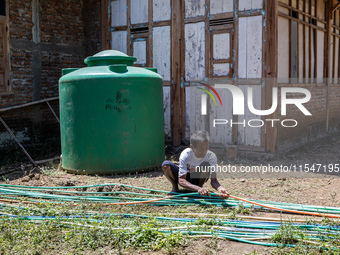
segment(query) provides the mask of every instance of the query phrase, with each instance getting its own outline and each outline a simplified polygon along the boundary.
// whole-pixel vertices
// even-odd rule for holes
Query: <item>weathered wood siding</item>
[[[287,19],[279,17],[278,22],[278,29],[279,33],[278,34],[278,75],[279,81],[281,81],[288,82],[289,74],[289,39],[288,41],[289,35],[289,22]]]
[[[324,79],[324,64],[325,66],[324,59],[324,50],[325,36],[325,32],[321,31],[317,31],[317,64],[317,76],[318,82],[322,83],[324,82],[323,77]]]
[[[205,0],[185,0],[185,18],[191,18],[205,15]]]
[[[305,62],[304,61],[304,43],[303,38],[304,40],[303,29],[303,25],[301,24],[299,24],[299,29],[298,27],[299,34],[298,32],[299,42],[298,48],[299,62],[298,66],[299,70],[299,83],[301,83],[303,82],[304,66]]]
[[[239,0],[239,11],[251,10],[258,9],[262,9],[263,7],[263,0]]]
[[[211,142],[217,144],[222,144],[226,145],[232,143],[232,129],[230,126],[230,122],[233,118],[232,111],[233,107],[232,106],[233,99],[231,93],[226,89],[216,89],[221,98],[223,105],[218,104],[216,107],[212,101],[213,100],[209,100],[210,106],[209,105],[210,111],[210,127],[209,125],[211,136]],[[220,119],[222,118],[228,120],[229,123],[225,125],[217,125],[213,128],[213,119]]]
[[[250,79],[262,77],[262,16],[255,16],[251,17],[243,17],[239,19],[239,41],[238,50],[239,54],[238,69],[239,78],[246,78]]]
[[[238,144],[248,146],[261,146],[261,127],[249,127],[248,122],[250,120],[257,119],[261,119],[261,116],[255,115],[248,110],[247,104],[247,100],[245,100],[245,115],[239,115],[238,119],[238,123],[241,123],[245,121],[245,128],[243,124],[238,124]],[[248,88],[252,86],[253,99],[254,97],[253,104],[255,109],[261,109],[261,86],[242,85],[238,87],[243,91],[245,98],[248,98]],[[258,122],[254,122],[250,124],[254,126],[261,124]]]
[[[164,85],[163,90],[163,98],[164,116],[164,127],[165,139],[171,139],[171,99],[171,88],[169,87],[165,87]]]
[[[146,57],[146,49],[147,45],[146,44],[146,40],[142,39],[141,39],[133,42],[133,50],[132,55],[137,58],[137,62],[136,60],[135,64],[145,65],[147,60]]]
[[[170,41],[171,43],[170,32],[170,26],[164,26],[162,27],[155,27],[153,30],[153,66],[157,68],[158,72],[162,77],[164,81],[170,81],[170,66],[171,48]]]
[[[187,87],[187,92],[189,92],[189,98],[188,98],[190,103],[188,108],[186,109],[191,113],[187,114],[190,116],[189,126],[190,124],[190,131],[193,132],[197,130],[209,130],[208,115],[204,116],[205,115],[201,115],[201,105],[202,95],[206,95],[206,93],[196,87],[192,86],[193,87]]]
[[[339,39],[337,36],[335,39],[335,50],[334,54],[335,60],[334,62],[338,64],[339,62]],[[338,83],[339,81],[339,68],[337,68],[337,65],[333,65],[334,71],[334,83]]]
[[[126,54],[127,54],[127,38],[128,34],[127,31],[114,31],[116,32],[112,32],[112,42],[111,40],[112,49],[120,51]]]
[[[185,27],[185,81],[203,80],[205,76],[205,22],[200,22],[198,23],[186,24]]]
[[[126,0],[113,0],[111,3],[111,8],[112,12],[111,19],[111,25],[112,27],[123,26],[127,25],[127,14],[126,7],[127,9],[127,4]]]
[[[147,23],[148,21],[148,0],[132,0],[131,9],[131,24]]]
[[[170,0],[154,0],[153,3],[153,21],[161,21],[170,20],[171,16],[171,9]]]
[[[234,0],[212,0],[214,1],[210,1],[210,10],[211,14],[217,14],[224,13],[233,12],[234,8]]]

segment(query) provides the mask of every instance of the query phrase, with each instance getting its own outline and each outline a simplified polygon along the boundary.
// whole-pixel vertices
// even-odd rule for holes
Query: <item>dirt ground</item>
[[[340,207],[340,175],[335,173],[334,165],[340,166],[340,133],[336,133],[326,138],[311,143],[268,161],[235,160],[234,162],[222,162],[226,165],[232,165],[239,168],[243,166],[266,165],[280,166],[303,165],[308,164],[308,167],[319,164],[329,169],[333,167],[333,172],[312,173],[312,171],[300,173],[287,174],[279,176],[255,173],[255,175],[242,174],[238,176],[233,174],[223,174],[219,180],[222,185],[227,188],[230,194],[247,199],[255,199],[304,204]],[[0,183],[7,183],[19,185],[38,186],[73,186],[112,183],[120,183],[161,190],[171,190],[170,184],[166,179],[161,170],[145,173],[109,176],[93,176],[75,175],[60,171],[56,175],[55,170],[59,162],[57,161],[51,164],[34,168],[30,165],[22,165],[2,166],[0,172]],[[202,241],[194,240],[181,252],[185,254],[272,254],[274,249],[261,246],[250,245],[226,240],[206,240]],[[255,212],[251,216],[264,215],[278,219],[280,214]],[[288,214],[287,217],[297,217]],[[146,254],[159,254],[151,252]],[[110,250],[105,253],[110,254]]]

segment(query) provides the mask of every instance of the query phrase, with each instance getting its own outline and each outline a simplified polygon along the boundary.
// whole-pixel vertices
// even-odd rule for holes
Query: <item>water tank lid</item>
[[[129,56],[122,52],[115,50],[106,50],[98,53],[90,57],[87,57],[84,62],[90,67],[91,66],[103,66],[115,64],[125,64],[132,67],[133,63],[137,60],[137,58]]]

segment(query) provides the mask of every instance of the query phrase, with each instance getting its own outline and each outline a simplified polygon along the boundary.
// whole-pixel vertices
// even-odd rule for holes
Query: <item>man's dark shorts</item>
[[[202,183],[201,180],[201,184],[203,184],[205,182],[210,178],[210,171],[207,176],[207,173],[191,172],[193,173],[188,172],[186,176],[186,180],[192,184],[199,186],[201,178],[203,178],[206,180]],[[179,166],[170,161],[165,161],[162,163],[162,167],[165,165],[169,165],[173,174],[175,178],[175,183],[178,184],[178,180]],[[207,162],[202,162],[200,166],[200,167],[204,167],[209,166],[211,165]]]

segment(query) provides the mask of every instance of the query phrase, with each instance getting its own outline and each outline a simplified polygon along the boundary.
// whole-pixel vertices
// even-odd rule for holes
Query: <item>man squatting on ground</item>
[[[186,189],[197,191],[202,195],[210,195],[208,188],[203,188],[203,184],[210,178],[212,187],[217,190],[221,197],[228,198],[229,194],[225,188],[221,186],[217,179],[216,171],[217,169],[217,158],[215,154],[209,150],[209,145],[210,137],[208,131],[195,131],[190,138],[190,148],[185,149],[181,154],[179,159],[180,163],[179,166],[169,161],[163,161],[162,168],[166,177],[172,183],[172,192],[179,192],[178,184],[182,187]],[[212,166],[215,171],[210,171],[211,169],[207,166]]]

